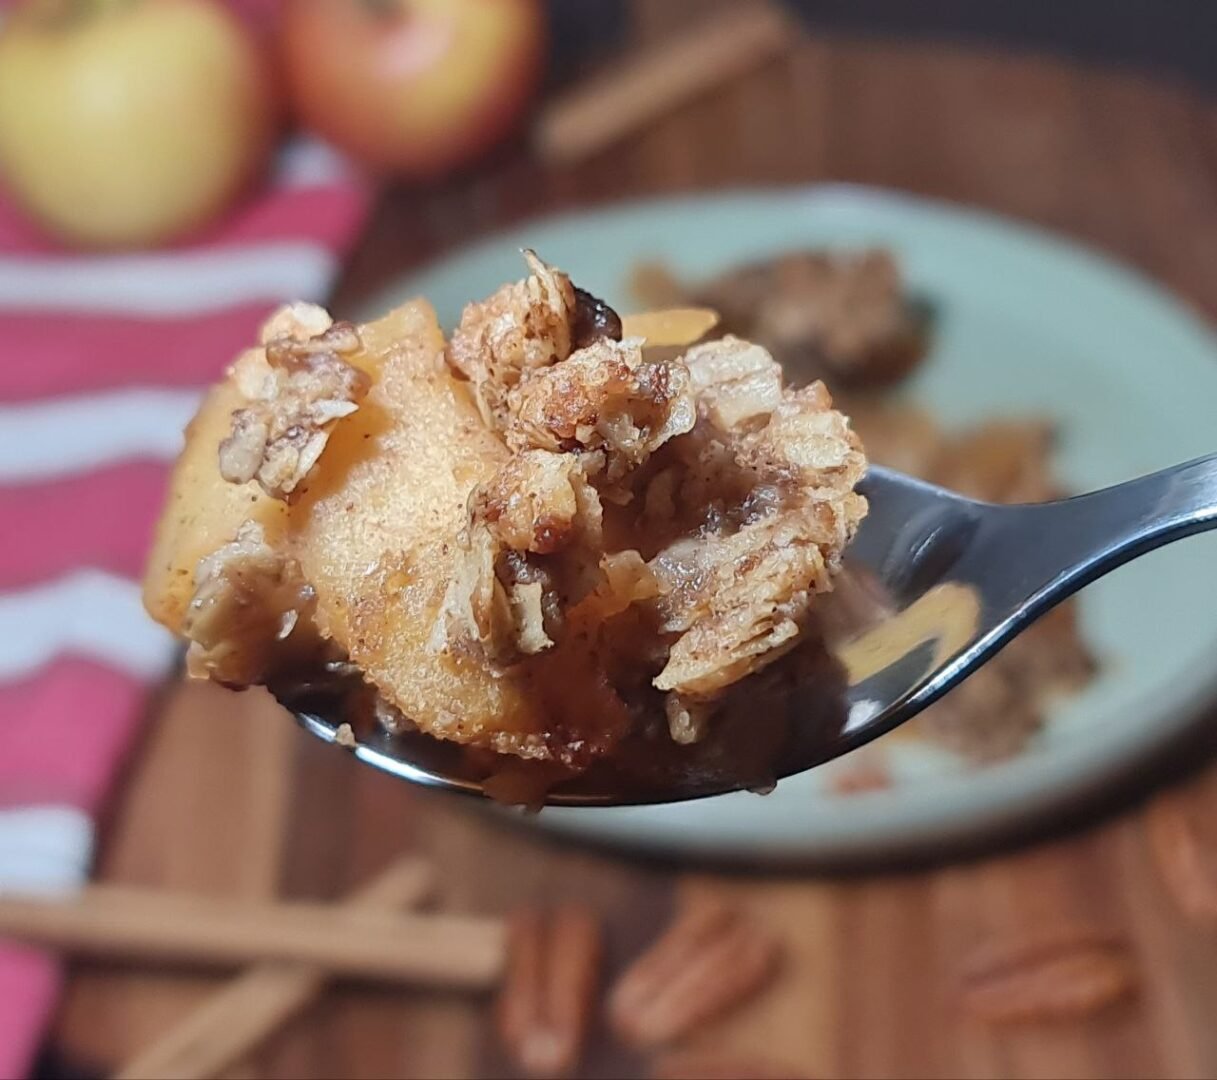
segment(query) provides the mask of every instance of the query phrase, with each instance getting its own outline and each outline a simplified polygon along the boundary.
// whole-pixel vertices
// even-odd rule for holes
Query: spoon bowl
[[[1044,504],[1005,506],[980,502],[881,467],[872,467],[861,486],[871,508],[847,554],[837,593],[821,601],[822,615],[805,651],[766,682],[746,681],[746,691],[727,702],[706,747],[678,748],[658,742],[640,747],[631,768],[610,760],[575,778],[549,772],[528,798],[516,799],[520,786],[488,769],[484,758],[420,733],[394,735],[378,730],[352,738],[334,701],[279,697],[308,731],[324,740],[346,744],[360,760],[411,782],[450,791],[552,805],[603,806],[644,805],[708,797],[744,787],[761,788],[845,754],[911,719],[973,672],[1042,614],[1096,578],[1156,547],[1217,526],[1217,455],[1211,455],[1098,492]]]

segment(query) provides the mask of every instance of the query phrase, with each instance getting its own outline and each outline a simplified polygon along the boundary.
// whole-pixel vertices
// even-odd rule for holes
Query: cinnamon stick
[[[335,975],[473,989],[487,989],[497,981],[505,958],[505,931],[502,919],[457,915],[411,915],[336,908],[332,905],[308,902],[257,902],[160,893],[128,887],[95,885],[64,899],[0,895],[0,936],[14,937],[67,951],[145,960],[188,962],[219,966],[240,966],[269,961],[307,963]]]
[[[793,31],[791,20],[773,4],[737,4],[697,26],[678,39],[659,43],[621,59],[610,71],[552,103],[542,111],[534,130],[534,147],[542,158],[553,163],[571,163],[597,153],[690,100],[764,62],[791,42]]]
[[[204,1080],[224,1073],[320,994],[328,980],[327,971],[310,964],[263,963],[245,971],[166,1031],[118,1071],[117,1080]],[[425,901],[433,888],[432,866],[417,857],[403,857],[364,888],[357,891],[343,906],[373,910],[416,907]]]

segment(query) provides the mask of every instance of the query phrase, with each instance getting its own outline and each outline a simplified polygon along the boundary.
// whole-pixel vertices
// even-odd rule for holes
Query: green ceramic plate
[[[368,305],[373,313],[409,295],[426,294],[450,327],[466,302],[522,275],[518,249],[528,245],[569,272],[581,285],[628,310],[627,275],[639,259],[661,257],[689,278],[709,275],[739,262],[802,246],[885,245],[897,252],[913,289],[933,299],[939,315],[934,353],[907,389],[947,426],[970,425],[987,418],[1033,414],[1055,418],[1062,433],[1056,469],[1076,492],[1109,484],[1217,449],[1217,340],[1184,308],[1142,277],[1066,241],[992,216],[884,192],[840,186],[649,200],[533,222],[467,249],[400,283]],[[886,755],[897,782],[887,790],[841,797],[831,792],[828,767],[781,783],[768,797],[742,794],[660,808],[547,811],[530,819],[537,828],[637,849],[741,859],[837,858],[927,849],[1008,829],[1107,787],[1190,726],[1217,688],[1217,536],[1209,535],[1154,553],[1085,590],[1080,599],[1083,634],[1102,662],[1102,673],[1086,691],[1061,703],[1027,753],[985,770],[968,769],[950,755],[907,740],[889,742]]]

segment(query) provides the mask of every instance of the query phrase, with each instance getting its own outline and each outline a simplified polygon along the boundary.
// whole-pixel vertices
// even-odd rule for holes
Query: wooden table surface
[[[440,866],[446,905],[458,910],[497,911],[527,899],[582,897],[602,911],[611,930],[610,967],[654,934],[682,889],[733,893],[788,939],[789,957],[780,981],[761,999],[693,1043],[779,1063],[810,1076],[1197,1076],[1217,1074],[1217,929],[1190,924],[1162,888],[1150,855],[1139,805],[1052,842],[937,869],[863,876],[712,876],[587,853],[490,823],[464,803],[420,793],[304,736],[260,692],[237,695],[197,684],[167,688],[107,828],[99,875],[107,880],[236,895],[336,896],[376,871],[396,852],[421,850]],[[557,208],[626,196],[749,183],[856,181],[982,206],[1061,231],[1143,268],[1211,318],[1217,315],[1217,107],[1184,88],[1047,59],[942,45],[818,38],[799,42],[787,58],[679,112],[627,146],[571,170],[544,171],[519,151],[505,153],[490,169],[439,190],[388,194],[339,294],[339,306],[350,305],[392,274],[493,227]],[[272,1077],[511,1075],[490,1037],[486,1000],[351,987],[338,990],[267,1044],[239,1074]],[[1136,1000],[1084,1021],[1006,1030],[984,1028],[960,1014],[954,991],[956,965],[976,936],[1034,925],[1061,915],[1102,921],[1126,932],[1138,958],[1142,990]],[[219,977],[75,966],[55,1035],[65,1055],[106,1069],[122,1062],[216,985]],[[705,3],[667,0],[636,4],[637,36],[661,35]],[[622,1054],[601,1033],[587,1055],[586,1076],[645,1075],[645,1064]],[[1194,794],[1217,816],[1217,777],[1209,775]]]

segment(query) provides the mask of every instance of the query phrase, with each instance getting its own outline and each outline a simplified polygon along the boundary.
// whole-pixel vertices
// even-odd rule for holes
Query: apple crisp
[[[867,509],[856,489],[867,464],[859,440],[821,382],[792,389],[767,348],[736,335],[674,351],[626,336],[613,309],[527,251],[527,276],[468,306],[448,341],[428,304],[416,300],[362,327],[340,322],[310,304],[282,308],[207,399],[188,431],[147,574],[144,599],[152,615],[190,642],[190,671],[235,686],[358,675],[370,695],[369,710],[391,731],[415,730],[481,750],[581,771],[625,741],[657,740],[656,716],[670,746],[702,742],[738,686],[762,685],[771,667],[807,639],[816,598],[832,589],[845,550]]]
[[[1051,469],[1052,425],[1039,418],[996,420],[962,433],[946,433],[926,412],[899,399],[900,384],[923,360],[930,342],[930,309],[910,294],[894,256],[881,250],[827,252],[799,251],[740,266],[703,282],[684,282],[659,263],[636,267],[632,283],[639,299],[646,303],[712,305],[722,313],[724,326],[751,339],[758,354],[778,358],[793,384],[824,376],[840,391],[840,403],[866,446],[869,459],[973,497],[994,502],[1036,502],[1063,496]],[[1075,603],[1067,601],[1040,619],[969,679],[902,729],[944,746],[975,763],[994,762],[1018,753],[1043,725],[1045,708],[1053,696],[1082,688],[1094,674],[1097,665],[1078,634]],[[750,380],[755,400],[774,396],[777,384],[740,357],[737,379]],[[727,422],[738,417],[733,398],[720,405],[716,389],[700,384],[697,364],[690,363],[706,411],[728,408]]]

